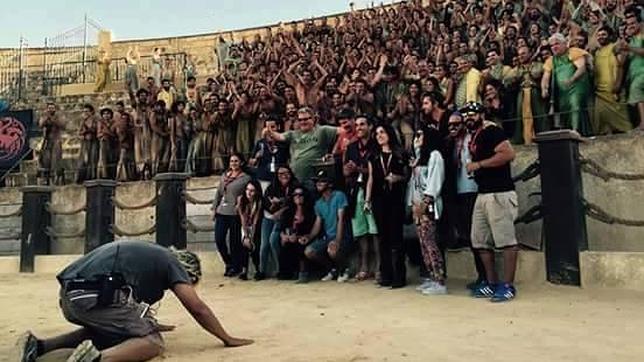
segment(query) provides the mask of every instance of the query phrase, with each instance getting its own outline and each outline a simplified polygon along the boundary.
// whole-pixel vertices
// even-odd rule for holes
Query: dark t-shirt
[[[510,164],[509,162],[503,166],[490,168],[482,168],[475,172],[475,180],[478,185],[479,193],[494,193],[511,191],[515,189],[513,181],[512,181]],[[496,146],[507,140],[503,130],[499,127],[491,123],[486,122],[483,129],[472,137],[472,143],[470,147],[473,162],[480,161],[492,157],[495,153]]]
[[[287,164],[289,157],[288,144],[281,142],[277,142],[273,145],[270,145],[265,139],[261,139],[256,144],[252,153],[253,157],[260,155],[257,160],[255,177],[262,181],[273,181],[275,175],[272,171],[270,167],[274,157],[274,164],[277,169],[277,166]]]
[[[153,304],[162,299],[164,292],[178,283],[191,284],[188,274],[177,259],[168,249],[148,242],[138,241],[120,241],[106,244],[95,249],[74,262],[56,276],[62,286],[66,280],[79,279],[96,280],[98,276],[113,272],[122,274],[127,284],[133,288],[135,301]]]

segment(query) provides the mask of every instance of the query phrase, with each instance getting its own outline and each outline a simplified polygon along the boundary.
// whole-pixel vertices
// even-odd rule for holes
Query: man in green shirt
[[[310,189],[313,190],[313,185],[310,179],[315,173],[314,164],[324,161],[332,159],[330,153],[335,143],[337,135],[342,132],[342,128],[323,125],[324,126],[317,125],[316,113],[310,107],[303,107],[298,110],[297,120],[299,129],[278,134],[268,129],[263,130],[266,135],[279,142],[286,142],[289,144],[291,160],[290,165],[295,176]]]
[[[634,124],[641,130],[644,130],[644,37],[641,30],[642,26],[639,12],[635,11],[626,12],[626,33],[630,38],[628,45],[622,41],[618,46],[621,51],[627,53],[628,63],[626,78],[628,89],[628,103],[637,108],[638,118]]]

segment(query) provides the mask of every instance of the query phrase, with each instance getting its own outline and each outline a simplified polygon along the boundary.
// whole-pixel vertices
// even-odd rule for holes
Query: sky
[[[111,30],[113,40],[149,38],[195,34],[238,29],[271,24],[327,14],[333,14],[348,10],[349,0],[65,0],[3,0],[0,10],[0,23],[2,27],[0,34],[0,47],[18,47],[22,35],[29,46],[38,47],[43,46],[45,37],[54,37],[71,29],[83,26],[85,13],[104,28]],[[356,7],[361,8],[371,1],[361,0],[354,0]]]

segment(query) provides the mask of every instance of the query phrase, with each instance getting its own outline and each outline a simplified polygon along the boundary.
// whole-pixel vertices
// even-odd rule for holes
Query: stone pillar
[[[85,231],[85,254],[104,244],[114,241],[114,235],[111,231],[110,226],[114,223],[115,217],[115,211],[112,199],[115,193],[116,182],[111,180],[92,180],[84,183],[86,190],[86,208]]]
[[[186,204],[184,196],[185,186],[187,174],[181,173],[165,173],[155,176],[157,201],[156,204],[156,243],[165,247],[174,246],[179,249],[185,249],[187,245],[187,233],[184,224],[186,217]]]
[[[555,284],[580,285],[580,275],[579,252],[588,248],[585,212],[582,200],[583,194],[582,179],[580,170],[579,153],[578,145],[582,140],[577,132],[569,130],[558,130],[539,134],[535,140],[538,144],[540,167],[545,245],[547,280]]]
[[[23,195],[23,202],[20,262],[20,272],[34,272],[35,255],[49,255],[51,248],[51,239],[47,232],[47,228],[51,226],[51,215],[47,209],[47,205],[51,200],[51,196],[52,188],[44,186],[27,186],[22,189]]]

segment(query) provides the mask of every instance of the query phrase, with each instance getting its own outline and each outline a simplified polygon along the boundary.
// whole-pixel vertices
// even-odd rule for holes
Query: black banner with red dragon
[[[9,111],[0,113],[0,176],[4,176],[8,172],[21,161],[30,150],[29,140],[30,132],[33,120],[33,110],[22,110],[20,111]]]

